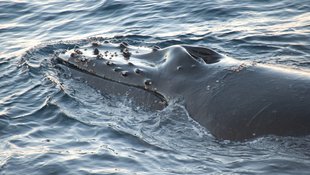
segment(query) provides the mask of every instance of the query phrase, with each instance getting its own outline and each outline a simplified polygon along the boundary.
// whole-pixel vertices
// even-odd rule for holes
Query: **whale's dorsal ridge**
[[[219,62],[222,57],[223,59],[223,56],[215,51],[210,49],[206,47],[200,46],[199,47],[195,46],[187,45],[183,45],[183,46],[188,52],[191,56],[197,59],[202,59],[206,64],[210,64],[214,63]]]

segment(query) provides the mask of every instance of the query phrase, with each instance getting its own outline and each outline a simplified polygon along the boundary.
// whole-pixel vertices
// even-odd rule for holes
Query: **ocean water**
[[[98,92],[81,81],[67,77],[61,74],[52,61],[56,53],[86,42],[90,38],[110,40],[117,42],[125,41],[133,45],[150,47],[154,45],[164,47],[176,44],[204,45],[221,53],[240,60],[250,60],[270,64],[277,64],[302,69],[310,69],[310,1],[272,0],[260,1],[208,0],[185,1],[171,0],[160,1],[150,0],[100,0],[68,1],[54,0],[47,1],[33,0],[0,0],[0,174],[6,175],[25,174],[41,175],[58,174],[210,174],[310,174],[310,136],[297,138],[268,136],[241,142],[235,142],[215,139],[209,132],[191,119],[182,105],[172,104],[162,111],[152,112],[145,111],[131,103],[130,99]]]

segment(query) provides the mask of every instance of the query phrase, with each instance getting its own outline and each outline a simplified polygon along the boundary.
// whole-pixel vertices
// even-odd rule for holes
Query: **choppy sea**
[[[182,105],[172,104],[162,111],[152,112],[143,111],[132,105],[130,99],[101,93],[84,83],[61,75],[51,61],[56,53],[60,50],[73,47],[92,38],[122,41],[135,45],[150,47],[156,45],[163,47],[178,44],[203,45],[236,59],[283,65],[296,68],[310,69],[310,0],[250,0],[197,0],[193,1],[167,0],[160,1],[152,0],[85,0],[81,1],[69,0],[0,0],[0,175],[32,174],[30,175],[123,174],[287,174],[310,174],[310,136],[297,138],[268,136],[241,142],[235,142],[215,139],[209,132],[191,119]]]

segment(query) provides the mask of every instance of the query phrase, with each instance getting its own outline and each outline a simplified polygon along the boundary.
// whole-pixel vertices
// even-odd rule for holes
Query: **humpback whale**
[[[132,98],[134,102],[150,110],[160,110],[166,107],[169,102],[176,100],[182,101],[190,116],[201,125],[205,127],[215,138],[229,140],[244,140],[266,135],[291,136],[302,136],[310,134],[310,72],[278,66],[257,63],[237,60],[221,54],[202,46],[180,45],[175,45],[164,48],[160,48],[156,46],[152,48],[131,46],[125,42],[115,43],[94,41],[63,52],[57,55],[58,62],[74,77],[83,79],[91,86],[102,91]]]

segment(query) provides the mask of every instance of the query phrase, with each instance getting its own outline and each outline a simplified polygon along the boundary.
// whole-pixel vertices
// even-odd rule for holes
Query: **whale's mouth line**
[[[58,57],[56,57],[56,61],[61,64],[64,65],[69,68],[95,77],[106,80],[112,82],[135,88],[140,89],[151,94],[155,96],[167,104],[168,104],[168,100],[161,94],[155,91],[152,91],[148,89],[143,88],[139,86],[122,82],[107,78],[108,77],[103,77],[96,74],[83,69],[69,62],[67,62],[62,59]]]

